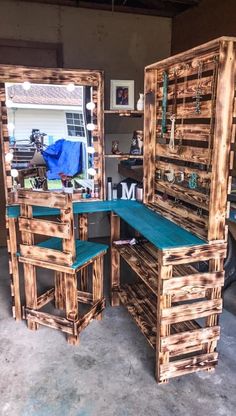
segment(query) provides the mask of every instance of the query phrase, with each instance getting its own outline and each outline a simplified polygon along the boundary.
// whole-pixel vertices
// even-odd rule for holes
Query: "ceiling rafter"
[[[67,6],[100,10],[138,14],[150,15],[166,17],[173,17],[178,14],[182,12],[188,8],[197,5],[202,0],[136,0],[91,0],[87,1],[83,0],[17,0],[32,3],[50,4],[52,5]]]

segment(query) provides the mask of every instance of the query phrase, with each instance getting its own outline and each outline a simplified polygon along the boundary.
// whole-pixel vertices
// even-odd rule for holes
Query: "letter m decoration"
[[[128,189],[128,184],[124,182],[121,182],[122,190],[122,195],[121,199],[125,200],[129,199],[134,200],[136,199],[135,196],[136,183],[131,183]]]

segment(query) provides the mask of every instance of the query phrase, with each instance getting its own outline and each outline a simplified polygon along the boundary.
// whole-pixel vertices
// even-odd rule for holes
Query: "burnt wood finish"
[[[111,305],[113,306],[117,306],[120,304],[118,295],[117,290],[119,288],[120,284],[120,255],[119,253],[113,245],[113,241],[119,240],[120,238],[120,218],[115,213],[111,212],[110,218],[111,226],[111,236],[110,240],[111,250]]]
[[[0,136],[2,159],[4,185],[5,199],[7,204],[16,204],[18,193],[20,202],[23,203],[21,192],[13,192],[13,181],[11,175],[11,164],[5,160],[5,156],[9,151],[9,136],[7,127],[8,123],[6,101],[5,83],[21,83],[28,80],[32,83],[55,85],[65,85],[72,83],[92,88],[93,100],[96,105],[93,116],[96,127],[92,134],[92,141],[95,149],[94,158],[94,166],[96,173],[94,179],[95,185],[99,187],[100,192],[99,199],[104,199],[104,186],[105,182],[104,173],[104,103],[104,75],[103,71],[91,70],[75,70],[55,68],[31,68],[20,66],[0,65]],[[12,274],[11,281],[12,306],[13,316],[17,319],[21,319],[21,310],[19,288],[19,275],[17,262],[16,235],[13,225],[16,226],[10,221],[9,233],[14,242],[8,243],[9,252],[10,256],[9,267]],[[32,203],[39,206],[47,206],[63,208],[63,203],[64,197],[47,194],[44,202],[35,193]],[[42,233],[41,226],[44,228],[45,235],[51,236],[53,229],[53,224],[47,231],[43,223],[31,220],[32,231]],[[71,252],[74,258],[74,250],[69,239],[66,240],[64,248]],[[55,233],[60,229],[63,234],[61,237],[67,238],[67,229],[63,229],[62,225],[55,225],[56,228]],[[66,268],[62,269],[56,262],[54,270],[71,273],[71,269]],[[71,258],[62,260],[61,264],[71,264]],[[84,268],[82,282],[86,279],[86,270]],[[36,168],[30,169],[31,175],[35,175]],[[29,224],[23,224],[21,220],[21,227],[29,227]],[[24,193],[26,199],[30,199],[30,194]],[[20,183],[23,184],[24,178],[19,176]],[[43,169],[37,168],[39,174],[43,173]],[[29,175],[29,169],[23,176]],[[50,205],[46,205],[49,201]]]
[[[147,247],[135,247],[115,246],[114,248],[137,274],[141,283],[137,282],[132,285],[121,286],[118,290],[119,299],[131,315],[151,346],[156,350],[156,378],[159,383],[165,383],[170,378],[201,370],[212,370],[217,363],[217,353],[215,352],[220,333],[218,318],[222,310],[221,289],[224,277],[223,264],[225,253],[225,243],[212,244],[212,249],[210,250],[211,245],[206,245],[206,254],[195,247],[191,248],[191,255],[188,248],[184,249],[185,255],[184,261],[175,256],[177,249],[170,250],[166,258],[162,251],[154,252],[147,243]],[[196,259],[203,259],[209,263],[208,271],[200,272],[195,268]],[[201,318],[206,318],[202,327],[195,321]],[[216,359],[212,361],[212,353]]]
[[[83,214],[79,215],[79,236],[80,240],[88,240],[88,214]],[[88,270],[89,269],[85,268],[81,270],[81,278],[80,283],[82,292],[83,291],[88,291]]]
[[[96,128],[93,132],[93,141],[95,149],[94,162],[96,173],[94,178],[95,184],[100,188],[100,200],[104,195],[104,158],[103,160],[104,147],[103,143],[104,139],[103,115],[104,105],[104,75],[103,71],[91,70],[48,68],[38,68],[8,65],[0,65],[0,130],[3,164],[5,191],[5,195],[7,203],[14,203],[14,194],[12,191],[12,178],[10,172],[11,168],[10,163],[5,162],[5,155],[8,151],[9,147],[9,138],[7,126],[7,115],[5,87],[5,83],[20,83],[27,81],[32,83],[56,85],[66,85],[70,83],[83,86],[89,86],[93,88],[93,99],[96,104],[96,108],[94,111],[94,122],[96,122]]]
[[[158,382],[163,383],[174,377],[202,370],[212,371],[217,363],[218,356],[216,349],[220,334],[219,315],[222,310],[222,299],[221,292],[224,281],[224,261],[227,249],[227,229],[225,222],[228,213],[227,194],[230,190],[231,182],[228,168],[233,169],[233,155],[235,136],[235,104],[236,38],[221,38],[186,52],[146,67],[145,72],[144,150],[144,201],[150,208],[195,234],[205,239],[206,243],[198,246],[156,250],[147,243],[135,246],[113,246],[113,250],[121,256],[137,275],[137,279],[133,285],[120,286],[120,277],[117,277],[118,296],[129,312],[152,347],[156,349],[156,377]],[[162,122],[163,74],[165,70],[168,74],[166,131],[162,132]],[[171,183],[162,173],[166,171],[183,172],[185,177],[184,181]],[[174,148],[170,146],[171,123],[170,118],[173,111],[175,115],[175,133]],[[191,189],[188,182],[191,174],[197,175],[197,188]],[[196,95],[200,84],[201,89],[200,112],[196,113]],[[199,262],[206,262],[206,270],[202,273],[198,268]]]
[[[20,246],[20,260],[23,264],[24,271],[26,302],[25,315],[29,329],[37,329],[39,324],[48,326],[66,332],[68,343],[74,345],[79,344],[79,332],[93,319],[102,319],[101,313],[105,306],[103,296],[103,257],[105,250],[100,254],[96,254],[78,267],[71,267],[76,257],[72,200],[71,195],[49,192],[37,193],[21,189],[19,193],[20,209],[21,216],[19,220],[19,227],[22,239]],[[36,271],[37,267],[54,270],[54,287],[39,296],[37,292],[37,286]],[[60,212],[59,222],[32,218],[34,199],[39,206],[59,208]],[[77,290],[77,274],[83,272],[91,262],[93,264],[92,287],[92,293]],[[62,250],[42,247],[34,243],[34,234],[57,237],[62,239]],[[65,312],[65,318],[39,311],[44,306],[51,301],[55,302],[56,309]],[[90,311],[82,317],[79,316],[78,301],[90,305]],[[84,237],[86,237],[86,229],[84,228]]]
[[[12,302],[12,309],[13,317],[17,320],[21,320],[22,316],[21,305],[20,292],[20,288],[19,269],[17,255],[17,246],[16,223],[16,219],[6,217],[7,237],[7,245],[9,256],[9,266],[10,282]]]
[[[103,257],[99,256],[101,257],[96,258],[93,263],[93,291],[92,289],[93,297],[93,303],[95,303],[101,299],[103,298]],[[96,316],[97,321],[102,319],[102,315],[100,314]]]
[[[233,132],[233,117],[235,117],[235,95],[236,55],[235,51],[236,39],[223,37],[164,60],[145,67],[145,80],[144,151],[144,170],[145,174],[144,187],[144,192],[147,196],[145,201],[160,213],[197,235],[203,237],[209,241],[226,239],[225,221],[228,214],[227,194],[230,190],[231,180],[229,176],[230,154],[230,147],[236,138]],[[161,128],[163,88],[163,71],[168,72],[167,107],[167,133],[161,134]],[[182,182],[169,183],[163,176],[159,178],[158,172],[164,172],[169,170],[184,173],[186,181]],[[175,110],[175,144],[173,149],[169,147],[171,124],[170,117]],[[197,175],[197,189],[189,189],[188,177],[193,173]],[[200,111],[196,113],[196,95],[200,86]],[[150,106],[150,89],[155,93]],[[154,85],[150,88],[150,80],[155,80]]]

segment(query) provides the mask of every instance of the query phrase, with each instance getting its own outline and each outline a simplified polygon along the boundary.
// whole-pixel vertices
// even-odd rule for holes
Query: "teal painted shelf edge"
[[[140,202],[127,200],[118,200],[116,201],[111,201],[81,202],[74,202],[73,207],[74,213],[77,214],[103,212],[108,212],[112,211],[115,213],[132,227],[142,234],[142,235],[159,249],[163,250],[167,249],[207,244],[207,242],[157,213],[151,210]],[[59,210],[53,208],[33,207],[33,216],[59,215]],[[12,218],[17,218],[20,212],[19,206],[7,206],[7,215]]]

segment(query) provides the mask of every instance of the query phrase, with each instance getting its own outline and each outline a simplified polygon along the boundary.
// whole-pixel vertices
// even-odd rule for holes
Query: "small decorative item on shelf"
[[[110,93],[110,109],[113,110],[134,110],[134,81],[132,80],[111,80]]]
[[[156,174],[156,178],[157,180],[161,180],[162,176],[162,174],[161,169],[157,169]]]
[[[126,200],[130,200],[128,199],[135,200],[135,189],[137,185],[137,183],[133,183],[129,184],[129,188],[128,189],[128,184],[125,182],[121,182],[122,190],[122,195],[121,199]]]
[[[112,189],[112,196],[113,200],[117,200],[117,184],[113,184]]]
[[[140,130],[138,130],[133,132],[133,137],[131,142],[130,155],[143,155],[143,132]]]
[[[176,182],[179,183],[183,182],[185,178],[185,175],[183,171],[178,171],[176,175]]]
[[[138,184],[136,188],[136,200],[142,202],[143,200],[143,188],[142,184]]]
[[[108,177],[107,180],[107,200],[111,201],[112,199],[112,177]]]
[[[116,155],[118,154],[122,154],[122,153],[119,149],[119,142],[118,140],[114,140],[113,142],[112,140],[112,146],[111,153]]]
[[[100,187],[96,186],[94,188],[94,198],[99,198],[99,188]]]
[[[30,179],[30,183],[32,187],[33,191],[34,190],[40,191],[48,189],[47,188],[47,178],[45,177],[35,177]]]
[[[174,183],[175,179],[175,175],[173,170],[166,170],[164,173],[164,179],[171,183]]]
[[[72,177],[67,175],[63,173],[58,174],[60,175],[62,184],[63,190],[65,193],[68,193],[72,194],[74,190],[73,182],[72,181]]]
[[[137,106],[136,106],[138,111],[143,111],[144,109],[144,95],[143,93],[139,93],[139,98],[137,102]]]

